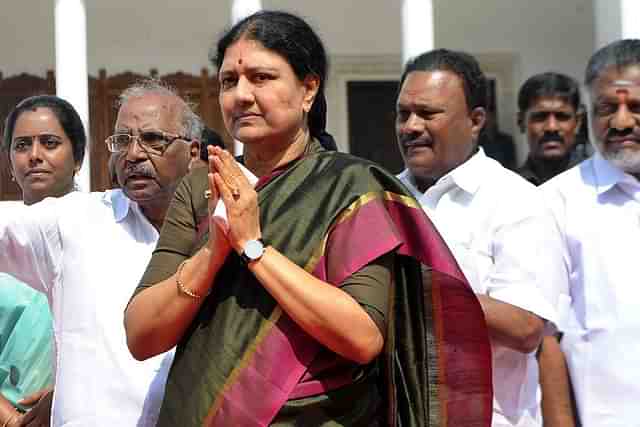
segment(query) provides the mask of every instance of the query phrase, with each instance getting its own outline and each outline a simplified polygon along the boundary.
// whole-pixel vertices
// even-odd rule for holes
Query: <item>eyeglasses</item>
[[[188,143],[192,141],[190,138],[161,131],[144,131],[135,136],[128,133],[116,133],[108,137],[105,141],[109,151],[112,153],[119,153],[127,151],[131,143],[135,140],[144,151],[155,154],[162,155],[173,141],[182,140]]]

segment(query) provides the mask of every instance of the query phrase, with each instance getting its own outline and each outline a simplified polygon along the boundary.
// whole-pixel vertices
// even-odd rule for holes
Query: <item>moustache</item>
[[[605,135],[605,139],[616,138],[623,138],[631,136],[635,139],[640,139],[640,127],[637,127],[635,131],[634,128],[617,129],[615,128],[609,128]]]
[[[544,144],[548,142],[560,142],[564,144],[565,140],[559,133],[555,132],[545,132],[539,141],[539,144]]]
[[[420,145],[432,145],[432,141],[429,139],[423,139],[412,134],[404,134],[406,135],[401,135],[399,139],[402,146],[409,147],[409,146]]]
[[[132,176],[144,177],[156,179],[156,174],[154,168],[150,165],[142,163],[139,164],[134,164],[126,167],[124,173],[127,179]]]

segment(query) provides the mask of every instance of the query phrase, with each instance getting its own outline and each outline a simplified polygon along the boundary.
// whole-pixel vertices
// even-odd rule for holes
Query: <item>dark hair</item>
[[[289,63],[300,82],[311,73],[319,78],[319,89],[308,116],[308,124],[311,135],[319,140],[327,149],[336,149],[335,141],[326,131],[327,101],[324,93],[328,69],[328,60],[322,41],[309,25],[302,19],[287,12],[263,10],[249,16],[237,23],[222,36],[211,56],[211,61],[220,70],[226,51],[232,44],[241,39],[253,40],[258,42],[267,49],[279,54]]]
[[[74,160],[78,163],[82,163],[85,153],[86,139],[86,135],[83,124],[78,114],[72,105],[63,99],[56,96],[48,95],[40,95],[27,98],[16,105],[6,118],[3,140],[3,146],[6,151],[10,150],[11,145],[16,122],[22,113],[28,111],[34,111],[39,108],[46,108],[52,111],[71,143]]]
[[[409,60],[405,66],[399,86],[400,90],[408,74],[415,71],[448,71],[454,73],[461,79],[466,101],[469,111],[479,107],[486,108],[487,100],[487,80],[476,59],[472,56],[466,53],[444,49],[437,49],[419,55]]]
[[[640,39],[622,39],[609,44],[595,52],[590,59],[585,70],[585,83],[589,88],[595,80],[609,67],[615,66],[618,71],[632,65],[640,65]]]
[[[202,135],[200,147],[200,159],[208,163],[208,152],[207,147],[211,145],[212,146],[217,146],[223,148],[225,148],[224,142],[218,133],[208,127],[204,127],[202,131]]]
[[[557,97],[562,99],[572,105],[575,111],[578,111],[580,107],[580,89],[578,83],[573,79],[566,75],[554,72],[544,72],[546,73],[537,74],[527,79],[520,89],[518,95],[518,107],[521,112],[525,112],[537,100],[543,97]]]

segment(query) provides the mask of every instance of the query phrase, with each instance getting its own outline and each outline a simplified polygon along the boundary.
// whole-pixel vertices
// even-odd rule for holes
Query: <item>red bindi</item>
[[[238,63],[240,66],[243,62],[241,58],[239,60],[238,58]]]
[[[616,94],[620,103],[626,103],[629,96],[629,93],[627,89],[626,89],[621,88],[616,90]]]

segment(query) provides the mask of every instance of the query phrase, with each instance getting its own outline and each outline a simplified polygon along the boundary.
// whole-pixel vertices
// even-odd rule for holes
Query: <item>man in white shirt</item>
[[[640,232],[640,40],[619,40],[601,49],[592,56],[586,68],[585,81],[590,99],[588,104],[591,139],[596,151],[594,155],[577,166],[550,180],[541,187],[556,218],[565,247],[564,257],[570,273],[571,310],[561,343],[569,366],[582,427],[623,426],[637,426],[640,397],[640,370],[638,366],[640,350],[640,312],[638,308],[638,260],[637,251]]]
[[[158,232],[175,189],[187,170],[195,138],[200,138],[201,122],[188,105],[172,91],[155,81],[146,81],[129,88],[121,95],[115,134],[106,141],[114,158],[120,189],[97,193],[74,192],[59,199],[49,198],[32,207],[11,203],[0,203],[0,271],[7,272],[46,294],[53,314],[56,355],[55,387],[51,421],[53,426],[155,426],[173,351],[143,362],[135,361],[128,351],[123,323],[123,314],[128,300],[144,271],[158,238]]]
[[[535,187],[485,155],[477,145],[478,136],[485,122],[486,80],[475,59],[469,55],[441,49],[425,53],[411,60],[405,67],[397,102],[396,133],[406,168],[399,176],[417,198],[448,244],[479,299],[484,310],[493,348],[494,407],[493,426],[541,426],[538,385],[538,368],[534,353],[542,338],[546,322],[556,323],[557,289],[566,286],[566,271],[560,259],[560,244],[552,219]]]

